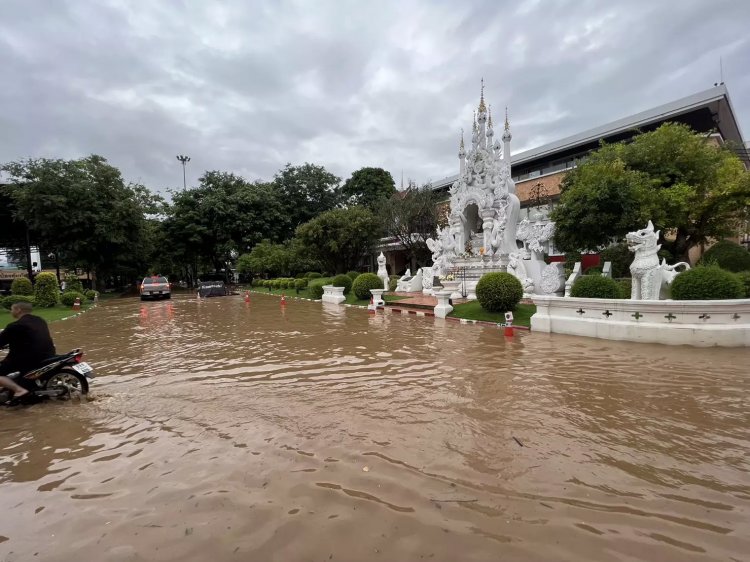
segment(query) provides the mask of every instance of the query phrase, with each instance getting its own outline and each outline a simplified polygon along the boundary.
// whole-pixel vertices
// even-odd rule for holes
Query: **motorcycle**
[[[52,357],[42,362],[40,366],[33,370],[24,374],[20,372],[11,373],[8,378],[17,382],[21,378],[25,379],[23,386],[30,389],[32,396],[28,398],[39,400],[51,398],[66,400],[76,396],[80,397],[89,393],[89,380],[94,378],[93,369],[88,363],[82,362],[83,353],[81,349],[76,349],[66,354]],[[5,389],[0,389],[0,405],[12,400],[12,393]],[[34,389],[30,388],[29,380],[33,383]],[[25,396],[20,400],[27,400]]]

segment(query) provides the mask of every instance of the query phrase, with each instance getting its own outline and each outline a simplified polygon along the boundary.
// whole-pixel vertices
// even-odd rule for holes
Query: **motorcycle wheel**
[[[70,387],[82,395],[88,394],[89,390],[88,382],[85,376],[70,368],[64,368],[50,377],[45,384],[45,389],[50,390],[57,386]]]

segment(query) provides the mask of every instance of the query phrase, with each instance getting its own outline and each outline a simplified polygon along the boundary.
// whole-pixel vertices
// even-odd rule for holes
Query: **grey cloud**
[[[422,182],[455,173],[459,128],[469,130],[482,76],[498,124],[506,104],[510,108],[515,150],[529,148],[707,88],[719,79],[719,56],[723,57],[725,76],[743,131],[750,128],[750,42],[744,36],[750,22],[750,7],[744,1],[646,1],[468,2],[409,0],[377,3],[196,1],[138,3],[119,1],[5,0],[0,25],[0,63],[4,81],[0,93],[0,162],[27,157],[76,157],[96,152],[118,165],[127,179],[142,182],[158,192],[182,183],[176,153],[191,155],[188,172],[191,183],[207,168],[234,171],[252,179],[268,179],[287,162],[315,161],[344,178],[361,166],[379,166]]]

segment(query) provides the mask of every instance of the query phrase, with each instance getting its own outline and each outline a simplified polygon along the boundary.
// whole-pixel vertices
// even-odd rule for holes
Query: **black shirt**
[[[44,360],[57,354],[55,349],[46,321],[39,317],[30,314],[26,314],[17,320],[9,324],[0,334],[0,348],[9,346],[9,353],[2,362],[22,372],[33,370]]]

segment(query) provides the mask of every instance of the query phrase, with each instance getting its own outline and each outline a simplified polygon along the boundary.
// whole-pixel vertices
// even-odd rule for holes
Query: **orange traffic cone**
[[[251,302],[250,301],[250,298],[249,291],[246,291],[244,298],[244,302],[247,303]]]
[[[286,301],[285,296],[286,295],[282,294],[281,301],[280,305],[284,306],[286,305]]]
[[[73,310],[77,311],[81,309],[81,303],[80,298],[76,298],[72,307]]]
[[[508,336],[510,337],[514,336],[514,327],[511,325],[506,325],[504,328],[504,336]]]

